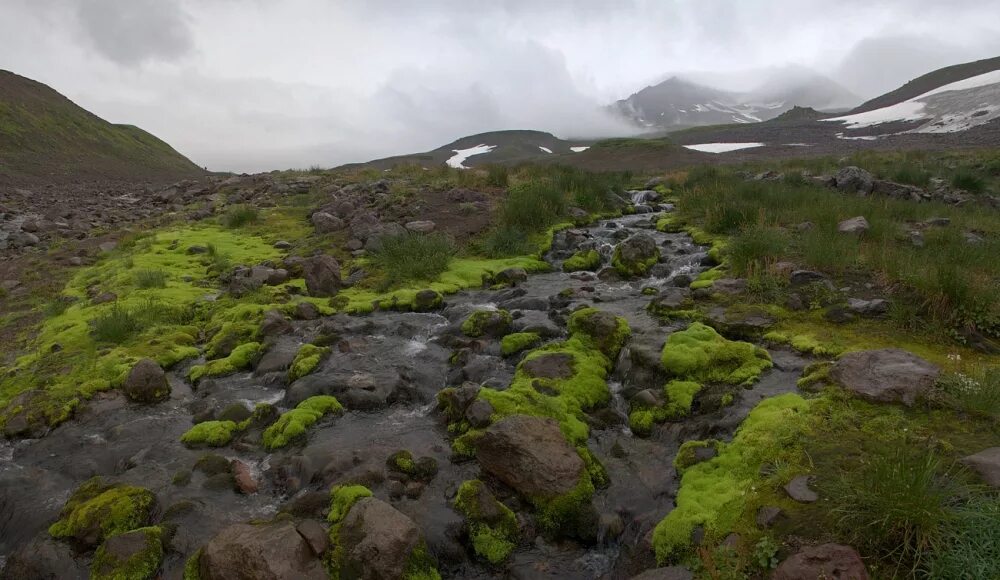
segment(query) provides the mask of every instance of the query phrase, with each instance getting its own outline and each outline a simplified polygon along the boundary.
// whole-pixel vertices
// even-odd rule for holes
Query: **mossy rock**
[[[163,541],[163,528],[153,526],[139,529],[110,537],[96,550],[90,571],[90,579],[95,580],[147,580],[155,577],[164,556]]]
[[[438,465],[436,460],[431,457],[422,457],[416,460],[408,450],[401,450],[394,453],[386,460],[386,464],[389,469],[403,474],[413,479],[423,481],[428,481],[436,475],[438,470]]]
[[[427,312],[439,309],[444,303],[444,298],[441,293],[431,289],[426,289],[420,291],[415,294],[413,302],[413,310],[417,312]]]
[[[95,477],[82,484],[73,494],[64,506],[59,520],[50,526],[49,533],[56,538],[70,538],[85,545],[95,546],[108,537],[127,532],[147,525],[151,520],[157,505],[156,495],[144,488],[120,484],[107,484],[100,477]]]
[[[263,346],[255,341],[237,346],[227,357],[209,361],[205,364],[192,366],[188,373],[188,378],[195,383],[205,377],[221,376],[234,373],[251,367],[262,353]]]
[[[601,266],[602,260],[600,253],[592,249],[590,250],[577,252],[563,262],[562,267],[563,271],[567,272],[586,271],[595,271]]]
[[[613,268],[622,276],[626,278],[631,278],[643,276],[659,261],[660,253],[655,241],[649,234],[637,234],[618,244],[613,254],[611,263]]]
[[[299,349],[288,371],[288,381],[292,382],[313,372],[325,356],[330,352],[329,348],[317,346],[312,344],[304,344]]]
[[[293,409],[281,415],[278,420],[263,432],[263,443],[266,449],[276,449],[285,446],[306,434],[308,428],[314,424],[322,417],[327,414],[335,414],[343,412],[343,407],[335,397],[322,395],[307,398]]]
[[[506,560],[517,544],[519,537],[519,532],[516,515],[509,508],[498,501],[486,486],[479,479],[462,482],[454,502],[455,508],[466,517],[469,538],[475,553],[492,564],[498,564]]]
[[[541,337],[538,333],[530,332],[521,332],[507,335],[502,338],[501,343],[501,351],[504,356],[510,356],[518,353],[535,346],[541,342]]]
[[[696,321],[685,330],[673,333],[668,338],[662,350],[661,361],[665,369],[672,375],[681,379],[701,383],[711,382],[748,385],[756,381],[763,371],[772,367],[770,357],[765,350],[745,342],[727,340],[710,327]]]
[[[236,433],[240,431],[239,425],[233,421],[206,421],[195,425],[181,436],[181,442],[190,447],[208,446],[211,447],[220,447],[228,444],[233,438]]]
[[[512,322],[512,318],[509,312],[501,309],[502,310],[479,310],[474,312],[462,323],[461,328],[463,334],[470,337],[477,338],[485,336],[489,336],[497,338],[501,337],[509,333]]]
[[[573,313],[570,317],[568,324],[568,328],[571,335],[583,335],[606,356],[613,362],[617,357],[625,343],[631,335],[631,330],[625,320],[610,313],[591,308],[583,308]]]

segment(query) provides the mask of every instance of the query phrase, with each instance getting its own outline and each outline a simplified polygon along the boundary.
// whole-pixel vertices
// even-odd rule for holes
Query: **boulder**
[[[142,580],[154,578],[163,558],[162,529],[158,527],[147,527],[109,537],[96,551],[91,569],[91,578],[103,580],[123,578],[132,578]]]
[[[868,195],[874,190],[874,177],[870,172],[855,166],[848,166],[838,170],[833,179],[834,185],[838,190],[850,193],[857,193],[861,195]]]
[[[342,522],[339,532],[339,542],[343,549],[343,559],[340,563],[340,577],[345,578],[356,578],[368,580],[391,580],[403,578],[411,554],[423,541],[417,525],[408,517],[383,501],[372,497],[357,500]]]
[[[142,403],[154,403],[164,401],[170,397],[171,388],[164,372],[158,363],[150,359],[142,359],[132,367],[123,384],[123,391],[130,400]]]
[[[335,295],[341,287],[340,266],[336,259],[329,255],[320,255],[305,259],[302,264],[307,290],[311,296],[320,297],[327,297]]]
[[[311,217],[311,221],[318,233],[328,233],[341,230],[345,225],[341,219],[329,213],[323,212],[316,212]]]
[[[848,353],[840,357],[830,370],[830,378],[844,388],[872,401],[891,403],[900,402],[908,406],[912,405],[918,396],[922,395],[934,385],[940,373],[939,367],[907,351],[899,349],[881,349]]]
[[[68,543],[54,540],[44,532],[33,540],[22,545],[10,554],[0,573],[0,580],[83,580],[89,577],[87,571],[74,556],[73,550]]]
[[[918,201],[922,201],[926,193],[918,187],[886,180],[875,180],[872,191],[874,194],[902,200]]]
[[[801,503],[811,503],[816,502],[819,498],[818,494],[813,490],[809,486],[812,477],[805,475],[801,475],[793,478],[789,483],[784,486],[786,493],[794,500]]]
[[[848,546],[830,543],[806,548],[784,560],[777,568],[772,576],[772,580],[815,580],[823,578],[842,580],[869,580],[869,576],[863,562],[856,550]]]
[[[866,232],[870,229],[870,225],[866,218],[862,216],[858,216],[839,222],[838,227],[838,232],[847,234],[860,235]]]
[[[995,488],[1000,488],[1000,447],[992,447],[975,454],[965,457],[960,461],[968,467],[979,474],[984,481],[989,485]]]
[[[503,270],[492,277],[492,283],[495,285],[504,285],[515,286],[528,280],[528,275],[525,269],[517,267],[514,267]]]
[[[436,227],[435,222],[427,220],[408,221],[404,226],[407,231],[426,234],[434,231]]]
[[[612,265],[619,274],[627,277],[644,275],[658,260],[660,255],[656,242],[649,234],[639,233],[628,238],[616,246],[612,261]]]
[[[231,461],[230,467],[236,489],[242,493],[248,495],[258,492],[258,485],[248,465],[242,461],[235,459]]]
[[[293,329],[291,324],[281,312],[277,310],[270,310],[265,313],[260,326],[259,336],[263,338],[272,338],[281,335],[290,333]]]
[[[882,316],[888,313],[891,304],[886,299],[876,299],[868,300],[849,298],[847,306],[848,310],[863,317],[877,317]]]
[[[575,449],[567,442],[555,420],[521,415],[513,415],[499,421],[488,428],[477,444],[477,458],[484,470],[525,496],[536,498],[553,498],[571,491],[579,482],[585,466]]]
[[[298,532],[293,522],[286,520],[262,525],[235,524],[223,529],[203,547],[198,566],[201,580],[277,580],[287,578],[307,580],[325,580],[327,575],[320,559],[316,557],[310,545]]]
[[[565,379],[574,376],[574,357],[567,353],[547,353],[527,360],[521,363],[521,370],[525,372],[528,376],[535,378],[554,379]]]
[[[817,282],[821,282],[827,280],[826,276],[818,272],[806,270],[793,270],[789,276],[789,284],[794,287],[801,286]]]

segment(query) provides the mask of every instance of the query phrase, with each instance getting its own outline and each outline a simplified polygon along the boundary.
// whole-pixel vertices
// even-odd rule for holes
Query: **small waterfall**
[[[629,424],[629,406],[622,394],[624,388],[624,384],[622,380],[608,380],[608,386],[611,396],[610,406],[623,420],[623,425],[622,430],[625,435],[631,437],[632,433]],[[626,344],[621,350],[615,365],[615,375],[619,377],[627,377],[631,366],[630,347]]]

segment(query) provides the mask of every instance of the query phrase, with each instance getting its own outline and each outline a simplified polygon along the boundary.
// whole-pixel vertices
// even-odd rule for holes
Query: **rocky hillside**
[[[613,105],[614,110],[637,125],[648,129],[671,130],[700,126],[739,123],[757,123],[771,119],[796,106],[826,109],[841,107],[857,101],[854,96],[831,80],[818,75],[808,75],[781,82],[763,82],[760,88],[748,93],[740,93],[722,90],[699,84],[677,77],[672,77],[658,84],[647,87]]]
[[[200,168],[161,140],[137,127],[110,123],[85,110],[46,85],[4,70],[0,70],[0,184],[13,183],[78,181],[84,179],[170,180],[204,173]]]
[[[897,89],[865,102],[850,112],[852,114],[867,112],[898,104],[949,84],[994,71],[1000,69],[1000,56],[967,63],[958,64],[933,71],[912,80]]]

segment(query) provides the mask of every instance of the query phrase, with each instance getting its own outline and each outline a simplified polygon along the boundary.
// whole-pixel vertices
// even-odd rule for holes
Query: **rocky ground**
[[[64,310],[48,314],[39,334],[5,370],[3,428],[8,440],[0,445],[0,553],[3,578],[580,578],[715,578],[725,553],[738,554],[745,576],[783,578],[868,578],[872,564],[832,532],[798,527],[831,497],[820,470],[794,452],[801,441],[831,437],[824,422],[844,395],[859,400],[853,420],[875,409],[909,409],[935,392],[946,351],[984,357],[960,346],[915,353],[878,343],[861,329],[883,325],[889,302],[874,283],[841,280],[789,263],[780,268],[790,290],[782,309],[750,302],[750,281],[726,274],[723,241],[674,223],[659,180],[630,195],[635,215],[589,219],[557,230],[541,255],[491,260],[460,254],[438,281],[382,291],[363,261],[389,235],[441,232],[466,242],[486,228],[502,189],[445,184],[403,188],[401,179],[269,174],[182,182],[143,196],[85,202],[71,212],[46,212],[44,197],[22,193],[5,200],[5,301],[29,309],[33,288],[66,285]],[[823,182],[842,191],[969,204],[960,191],[906,189],[849,166]],[[191,316],[174,313],[116,343],[92,338],[107,313],[157,309],[165,304],[191,307]],[[987,485],[998,486],[999,438],[987,432],[948,444]],[[786,314],[822,307],[825,319],[816,334],[855,328],[865,348],[833,349],[834,340],[804,340]],[[72,279],[54,282],[30,274],[31,263],[79,267]],[[168,281],[139,285],[136,273],[160,267]],[[227,225],[248,207],[261,214],[245,226]],[[865,222],[841,222],[841,235],[856,235]],[[157,230],[130,241],[121,227]],[[39,316],[10,325],[23,332]],[[776,175],[746,175],[765,182]]]

